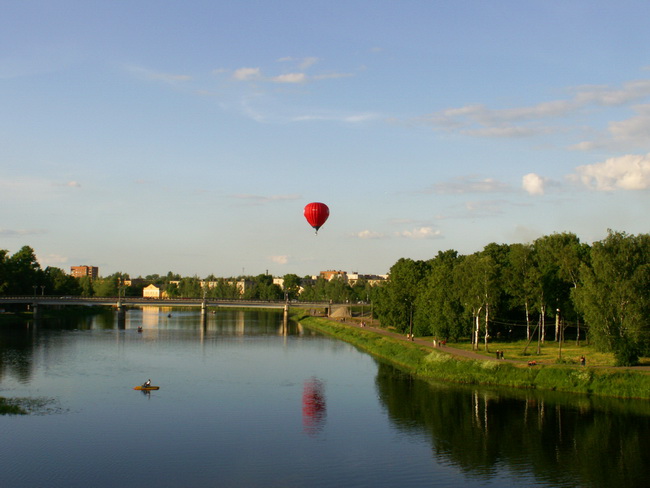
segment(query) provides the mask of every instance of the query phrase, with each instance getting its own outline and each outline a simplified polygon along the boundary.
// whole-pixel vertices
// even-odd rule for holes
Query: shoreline
[[[532,367],[523,361],[493,359],[473,352],[446,346],[434,347],[431,341],[420,339],[409,340],[403,335],[379,328],[336,321],[326,317],[309,316],[294,311],[291,318],[303,325],[352,344],[377,357],[390,362],[422,379],[472,385],[508,387],[518,389],[531,389],[626,399],[650,400],[650,374],[642,370],[634,371],[629,368],[613,368],[582,366],[538,364]]]

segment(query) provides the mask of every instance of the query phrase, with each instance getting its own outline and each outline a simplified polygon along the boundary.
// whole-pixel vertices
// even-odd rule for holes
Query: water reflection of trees
[[[515,397],[498,391],[480,390],[442,385],[434,385],[414,379],[386,364],[380,364],[376,381],[380,398],[395,425],[404,430],[425,432],[431,436],[434,456],[443,462],[453,464],[470,476],[491,477],[504,468],[512,472],[531,475],[541,482],[556,486],[645,486],[650,469],[650,453],[647,448],[647,440],[650,433],[650,408],[647,403],[557,395],[542,395],[533,391],[516,392]]]
[[[31,377],[32,373],[34,333],[32,327],[27,327],[23,324],[17,324],[8,326],[5,324],[0,334],[0,382],[6,375],[12,375],[20,382],[27,382]]]
[[[77,313],[73,310],[68,314],[44,318],[34,321],[17,320],[13,323],[6,321],[0,329],[0,381],[9,374],[21,382],[29,381],[33,373],[33,359],[37,349],[49,350],[53,349],[60,350],[62,343],[51,344],[51,332],[65,330],[118,330],[115,310],[96,307],[91,311]],[[206,321],[195,307],[188,310],[170,309],[164,310],[164,319],[152,325],[151,321],[143,323],[143,314],[135,309],[127,310],[127,329],[135,329],[144,323],[146,329],[195,330],[202,329],[215,337],[225,336],[286,335],[317,335],[316,332],[303,330],[300,325],[292,321],[285,321],[282,311],[222,309],[209,314]],[[191,335],[183,336],[173,335],[168,340],[196,340],[197,336]],[[129,337],[127,333],[118,337]],[[172,318],[167,317],[168,313],[172,313]],[[160,341],[165,337],[156,336]],[[156,314],[161,315],[157,309]]]

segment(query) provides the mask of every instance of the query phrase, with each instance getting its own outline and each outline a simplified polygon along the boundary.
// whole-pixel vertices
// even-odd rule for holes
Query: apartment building
[[[95,280],[99,275],[98,271],[98,267],[92,266],[72,266],[70,273],[72,277],[78,278],[88,276]]]

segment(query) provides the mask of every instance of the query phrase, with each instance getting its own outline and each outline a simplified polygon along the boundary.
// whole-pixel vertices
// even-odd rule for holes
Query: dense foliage
[[[529,244],[489,244],[480,252],[465,257],[452,250],[440,253],[426,262],[402,258],[391,267],[389,281],[381,290],[376,306],[377,314],[383,325],[405,332],[411,330],[420,335],[429,335],[442,339],[455,339],[470,337],[475,348],[482,342],[487,350],[490,338],[514,339],[522,337],[542,343],[548,340],[562,341],[569,337],[577,341],[587,338],[604,350],[614,352],[619,365],[635,364],[640,356],[650,354],[650,235],[635,236],[610,231],[607,238],[590,246],[581,243],[573,233],[558,233],[542,237]]]
[[[37,260],[33,249],[28,246],[23,246],[20,250],[10,256],[7,250],[0,250],[0,295],[42,295],[46,294],[77,295],[81,293],[80,282],[59,268],[53,267],[48,267],[43,270]]]

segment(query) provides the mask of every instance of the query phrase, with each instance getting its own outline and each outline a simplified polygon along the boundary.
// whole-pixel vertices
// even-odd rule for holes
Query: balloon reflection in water
[[[323,382],[316,378],[312,377],[311,379],[305,381],[302,400],[303,424],[304,431],[309,435],[314,436],[323,430],[326,417],[326,401],[324,391],[324,386]]]

